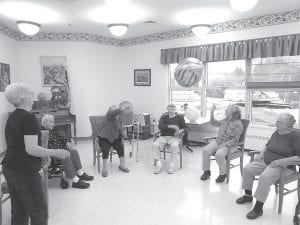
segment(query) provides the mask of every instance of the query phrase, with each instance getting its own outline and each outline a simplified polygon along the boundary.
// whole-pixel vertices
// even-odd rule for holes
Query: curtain
[[[206,45],[194,46],[177,48],[167,49],[161,49],[161,64],[165,64],[178,63],[182,60],[186,58],[191,57],[196,58],[203,62],[211,62],[233,60],[245,59],[273,57],[284,56],[289,56],[300,55],[300,34],[295,34],[291,35],[264,38],[230,42]]]

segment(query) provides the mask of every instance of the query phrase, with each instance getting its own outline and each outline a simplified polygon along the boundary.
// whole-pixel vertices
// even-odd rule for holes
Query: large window
[[[184,88],[179,85],[174,78],[173,74],[177,64],[169,64],[169,101],[175,103],[180,110],[186,102],[191,107],[196,107],[201,111],[201,115],[206,116],[214,103],[217,107],[216,114],[216,118],[224,118],[224,112],[226,107],[231,104],[236,104],[240,106],[244,118],[249,118],[252,122],[266,124],[272,126],[280,113],[285,112],[293,114],[298,122],[299,118],[300,84],[300,56],[287,56],[283,57],[266,58],[262,59],[260,58],[249,60],[242,60],[204,63],[204,73],[200,82],[191,88]]]

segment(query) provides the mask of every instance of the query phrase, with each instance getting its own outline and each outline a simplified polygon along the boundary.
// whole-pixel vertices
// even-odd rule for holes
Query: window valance
[[[196,46],[184,47],[168,49],[161,49],[161,64],[166,64],[177,63],[186,58],[191,57],[196,58],[203,62],[211,62],[233,60],[248,59],[261,57],[260,58],[283,56],[289,56],[300,55],[300,34],[294,34],[292,35],[280,36],[238,41]]]

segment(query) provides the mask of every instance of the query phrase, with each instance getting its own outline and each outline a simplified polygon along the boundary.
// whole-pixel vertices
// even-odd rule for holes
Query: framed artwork
[[[68,78],[67,61],[65,56],[41,56],[40,59],[41,65],[42,81],[42,85],[45,86],[68,86]]]
[[[134,72],[134,86],[151,86],[151,69],[135,69]]]
[[[0,91],[5,91],[5,89],[10,83],[10,66],[9,64],[1,63],[0,64]]]

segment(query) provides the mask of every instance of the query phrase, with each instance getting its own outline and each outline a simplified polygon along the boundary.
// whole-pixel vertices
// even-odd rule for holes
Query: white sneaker
[[[154,174],[159,174],[162,170],[162,166],[160,165],[156,165],[154,170]]]

